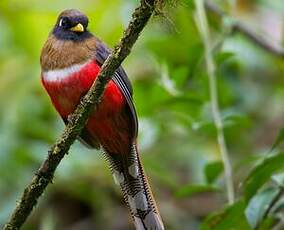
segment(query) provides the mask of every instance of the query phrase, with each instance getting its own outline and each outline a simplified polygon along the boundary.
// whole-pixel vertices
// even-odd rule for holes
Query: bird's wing
[[[120,89],[122,92],[124,96],[127,101],[132,116],[134,131],[134,137],[138,136],[137,135],[138,129],[138,123],[137,116],[134,104],[133,105],[133,100],[132,96],[133,92],[131,84],[124,69],[120,66],[115,72],[112,78],[112,79]],[[96,49],[96,60],[99,65],[102,66],[102,65],[109,55],[111,51],[110,50],[105,44],[98,39],[97,38]]]
[[[99,143],[96,139],[96,138],[91,135],[87,130],[85,127],[81,132],[81,134],[77,137],[77,141],[78,140],[84,145],[88,148],[94,148],[98,149],[100,148],[100,144]],[[61,116],[66,126],[68,123],[68,118],[65,118]]]

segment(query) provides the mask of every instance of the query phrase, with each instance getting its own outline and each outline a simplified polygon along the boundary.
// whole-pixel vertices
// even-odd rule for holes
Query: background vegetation
[[[249,38],[231,30],[233,22],[241,22],[273,44],[281,44],[283,40],[284,5],[279,0],[269,1],[261,0],[215,1],[216,5],[229,14],[222,18],[212,12],[208,14],[213,56],[216,67],[220,108],[229,155],[233,169],[233,178],[236,200],[232,206],[228,205],[222,162],[211,110],[208,78],[206,69],[204,45],[198,29],[201,25],[196,18],[194,1],[184,0],[167,6],[165,16],[152,19],[124,65],[134,85],[134,97],[140,121],[139,146],[142,158],[158,202],[167,229],[283,229],[282,205],[284,156],[281,152],[281,141],[284,135],[281,131],[284,124],[284,81],[282,77],[284,69],[284,59],[262,49]],[[41,85],[39,59],[40,50],[60,11],[67,8],[78,8],[90,16],[90,30],[111,46],[116,43],[128,21],[131,13],[138,1],[132,0],[103,0],[67,1],[1,0],[0,5],[0,202],[0,225],[5,223],[22,191],[44,158],[48,148],[63,129],[63,124],[58,117]],[[108,168],[100,153],[86,149],[76,142],[58,169],[54,182],[48,189],[24,229],[132,229],[120,192],[114,184]]]

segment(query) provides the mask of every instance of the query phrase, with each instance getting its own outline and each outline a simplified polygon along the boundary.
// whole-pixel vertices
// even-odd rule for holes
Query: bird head
[[[88,25],[88,17],[81,12],[77,10],[73,9],[69,9],[71,10],[66,10],[60,13],[58,17],[57,21],[52,32],[54,36],[58,39],[62,40],[66,40],[81,41],[91,36],[87,29]]]

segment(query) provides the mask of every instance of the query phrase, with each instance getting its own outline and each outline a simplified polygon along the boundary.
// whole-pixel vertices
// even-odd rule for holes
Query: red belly
[[[106,88],[102,100],[95,114],[90,116],[86,127],[91,136],[100,142],[100,144],[110,152],[117,153],[127,153],[130,145],[131,121],[128,111],[128,106],[124,97],[121,91],[111,79]],[[43,77],[42,80],[43,84],[51,99],[53,104],[63,119],[66,119],[75,109],[79,102],[81,97],[86,94],[89,89],[96,78],[100,68],[95,61],[83,67],[78,73],[75,73],[61,80],[55,81],[46,81]]]

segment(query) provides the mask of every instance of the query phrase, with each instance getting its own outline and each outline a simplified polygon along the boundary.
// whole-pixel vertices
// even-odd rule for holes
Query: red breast
[[[81,97],[88,91],[99,73],[100,67],[95,60],[90,60],[85,63],[72,65],[69,67],[47,71],[42,71],[42,82],[44,86],[51,98],[53,104],[62,117],[66,117],[73,112]],[[124,104],[124,100],[123,96],[117,86],[111,81],[108,85],[105,92],[102,102],[97,113],[97,117],[106,116],[109,114],[118,112]]]
[[[42,49],[41,60],[42,74],[41,72],[42,82],[50,97],[53,104],[60,115],[66,122],[68,117],[75,109],[79,102],[81,97],[86,94],[95,80],[100,70],[100,66],[96,59],[96,55],[98,39],[86,31],[87,24],[86,19],[76,11],[71,10],[61,14],[55,27]],[[111,151],[119,153],[123,152],[127,152],[130,144],[132,129],[132,123],[130,115],[125,112],[127,109],[127,103],[121,90],[112,80],[108,83],[101,102],[95,114],[90,117],[86,127],[89,134],[93,139],[98,139],[100,143]],[[62,20],[68,20],[64,23],[69,23],[68,28],[64,29]],[[74,27],[77,31],[68,32],[72,30],[74,21]],[[76,29],[79,23],[82,27]]]

